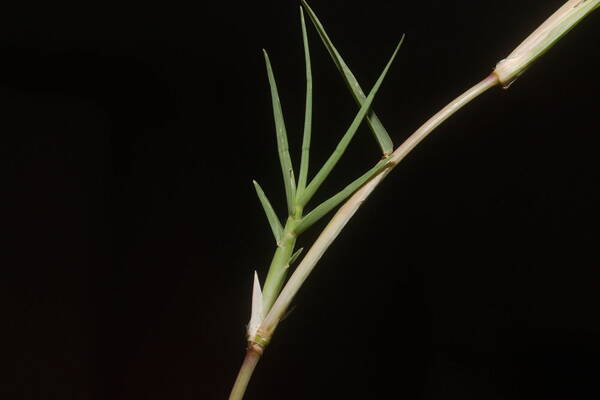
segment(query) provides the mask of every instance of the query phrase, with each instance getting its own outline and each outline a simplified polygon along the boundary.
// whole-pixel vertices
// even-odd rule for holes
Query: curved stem
[[[381,171],[356,191],[339,209],[322,232],[293,273],[260,326],[256,335],[258,342],[250,343],[247,353],[231,393],[229,400],[241,400],[264,347],[268,342],[292,300],[317,263],[331,244],[337,237],[347,223],[370,194],[396,165],[419,143],[432,131],[448,118],[472,100],[499,83],[498,76],[492,74],[455,99],[426,122],[392,153],[388,162]]]
[[[492,73],[483,80],[469,89],[451,102],[427,121],[419,128],[392,153],[390,161],[394,166],[400,161],[430,133],[448,118],[472,100],[491,88],[499,84],[498,78],[496,74]]]
[[[472,100],[492,87],[496,86],[500,82],[495,74],[491,74],[482,81],[471,88],[450,103],[427,121],[393,152],[387,165],[383,170],[355,192],[337,212],[322,232],[292,275],[283,289],[258,330],[259,336],[268,341],[292,300],[319,260],[347,223],[370,194],[392,169],[419,143],[431,132],[444,121]]]
[[[249,346],[245,357],[235,382],[229,397],[229,400],[239,400],[243,399],[248,383],[259,360],[262,353],[262,351],[254,346]]]

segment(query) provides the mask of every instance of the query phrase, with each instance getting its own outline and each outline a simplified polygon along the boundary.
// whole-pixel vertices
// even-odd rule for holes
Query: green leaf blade
[[[303,6],[306,10],[321,39],[345,81],[355,100],[359,106],[362,106],[366,100],[366,96],[356,78],[343,59],[326,32],[322,24],[314,12],[310,7],[305,0],[302,1]],[[390,155],[393,150],[393,142],[387,131],[373,110],[371,110],[366,117],[368,124],[378,144],[382,151],[384,156]],[[405,37],[403,34],[400,44]]]
[[[255,181],[253,179],[253,182],[256,192],[267,217],[269,223],[275,239],[276,243],[280,242],[283,230],[282,225],[273,208],[271,204],[260,185]]]
[[[300,234],[310,227],[351,195],[370,179],[380,172],[388,161],[387,158],[380,161],[371,169],[348,185],[338,193],[322,203],[306,215],[296,229],[296,233]]]
[[[295,262],[303,251],[304,248],[300,248],[295,252],[293,253],[288,263],[288,267]]]
[[[278,152],[281,166],[285,189],[288,211],[290,215],[293,213],[295,201],[295,193],[296,189],[293,170],[290,156],[286,130],[278,90],[270,60],[266,50],[263,49],[264,56],[267,69],[269,83],[270,85],[276,133]]]
[[[388,71],[400,48],[402,41],[400,41],[372,89],[356,115],[350,126],[338,144],[335,150],[328,159],[307,187],[299,200],[299,204],[303,206],[307,204],[320,186],[327,177],[344,153],[366,115]]]
[[[305,58],[306,80],[306,98],[305,113],[303,137],[300,169],[299,171],[298,190],[297,196],[300,196],[306,187],[309,163],[309,158],[312,124],[313,84],[311,63],[306,26],[303,9],[300,6],[301,24]]]

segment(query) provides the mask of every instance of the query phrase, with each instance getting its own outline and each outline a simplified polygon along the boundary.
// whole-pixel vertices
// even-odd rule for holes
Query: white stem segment
[[[255,270],[254,275],[251,311],[251,317],[247,327],[247,332],[248,340],[253,340],[260,325],[263,319],[263,300],[262,293],[258,276]]]
[[[498,77],[502,85],[506,88],[520,75],[526,70],[528,66],[544,53],[557,41],[587,15],[592,11],[600,6],[600,0],[569,0],[549,18],[511,53],[510,55],[498,63],[494,72]]]
[[[498,77],[492,74],[454,100],[431,118],[416,131],[400,146],[394,151],[384,169],[354,193],[337,212],[322,232],[292,275],[274,304],[262,323],[257,333],[262,343],[267,343],[278,323],[284,314],[292,300],[317,263],[331,244],[337,237],[347,223],[370,194],[396,165],[420,142],[432,131],[444,121],[470,101],[498,83]]]

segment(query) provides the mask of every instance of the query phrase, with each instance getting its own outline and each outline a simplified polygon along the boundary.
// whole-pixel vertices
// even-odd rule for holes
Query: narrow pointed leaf
[[[299,248],[291,257],[289,261],[288,266],[294,263],[302,252],[303,250],[303,248]]]
[[[306,187],[309,163],[309,155],[311,138],[312,120],[312,101],[313,91],[312,72],[310,54],[309,50],[307,33],[303,9],[300,6],[301,21],[305,58],[306,80],[306,97],[305,114],[301,159],[298,184],[298,194],[299,196]]]
[[[353,96],[358,105],[361,106],[366,101],[366,97],[361,87],[353,74],[330,39],[321,23],[314,12],[310,7],[305,0],[301,1],[313,23],[320,37],[345,81]],[[367,122],[382,151],[384,156],[390,154],[393,150],[393,143],[389,135],[381,122],[372,109],[367,115]]]
[[[399,49],[402,41],[400,41],[387,64],[369,94],[350,126],[338,144],[335,150],[307,187],[298,202],[302,205],[306,205],[337,163],[347,148],[368,111]]]
[[[280,322],[281,322],[288,318],[295,309],[296,307],[297,306],[293,305],[286,310],[285,314],[281,317]]]
[[[293,170],[289,150],[286,130],[275,78],[267,52],[263,50],[271,91],[273,110],[276,132],[279,157],[282,171],[288,208],[290,215],[293,211],[295,193],[295,184],[293,180]],[[288,171],[292,171],[291,175]]]
[[[382,170],[389,159],[383,159],[372,168],[364,174],[348,185],[338,193],[322,203],[305,216],[300,224],[296,229],[296,233],[299,234],[303,232],[319,220],[351,195],[366,182]]]
[[[282,235],[283,229],[282,225],[277,216],[270,202],[266,196],[264,192],[260,186],[257,182],[253,180],[253,183],[257,194],[262,205],[268,220],[276,242],[278,243],[280,240]]]
[[[296,184],[294,172],[292,168],[290,167],[288,171],[288,175],[291,185],[294,189],[294,194],[295,192]],[[295,198],[294,196],[293,203],[295,203]]]
[[[254,273],[253,291],[252,294],[251,317],[247,329],[247,333],[249,338],[253,338],[255,336],[258,329],[264,317],[263,314],[263,302],[261,289],[259,280],[256,271]]]

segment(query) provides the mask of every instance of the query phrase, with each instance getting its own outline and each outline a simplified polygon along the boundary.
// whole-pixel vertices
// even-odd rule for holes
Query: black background
[[[176,4],[58,6],[3,13],[0,19],[0,89],[2,137],[3,209],[2,353],[10,368],[0,379],[2,399],[225,399],[242,360],[253,270],[263,279],[273,248],[271,235],[250,181],[255,177],[283,214],[283,194],[261,47],[269,50],[278,81],[295,163],[298,159],[304,103],[304,67],[296,1],[259,1],[182,7]],[[280,326],[250,384],[246,399],[411,399],[598,398],[599,353],[597,224],[598,164],[599,15],[591,15],[505,92],[494,88],[439,128],[384,181],[327,253],[295,301],[296,309]],[[434,112],[484,76],[563,1],[423,2],[313,0],[312,5],[365,90],[371,87],[403,32],[407,39],[375,102],[376,109],[397,145]],[[309,25],[315,82],[313,169],[326,158],[357,109],[315,32]],[[378,149],[364,126],[319,198],[323,199],[378,160]],[[322,223],[300,241],[309,245]]]

